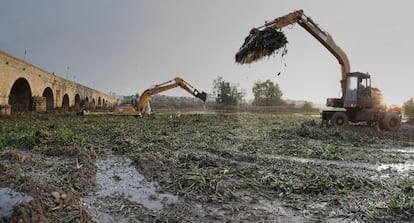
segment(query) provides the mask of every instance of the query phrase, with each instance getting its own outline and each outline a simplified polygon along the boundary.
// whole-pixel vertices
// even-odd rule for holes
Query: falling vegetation
[[[259,60],[265,57],[268,57],[281,51],[281,56],[284,56],[287,52],[286,45],[288,41],[284,33],[280,31],[273,29],[267,29],[261,30],[253,29],[250,33],[245,39],[243,44],[235,56],[235,62],[242,64],[248,64]]]
[[[34,199],[16,206],[12,215],[0,218],[0,222],[94,222],[101,217],[107,215],[118,221],[131,222],[250,222],[267,221],[271,222],[348,221],[412,221],[414,214],[414,180],[412,176],[414,159],[414,126],[404,124],[400,132],[380,132],[357,126],[344,129],[321,127],[319,118],[305,115],[259,114],[160,114],[142,118],[104,115],[100,116],[36,115],[31,114],[0,119],[0,188],[9,188],[32,197]],[[156,194],[149,194],[149,199],[159,200],[165,206],[159,210],[152,210],[123,193],[113,193],[96,201],[95,208],[100,215],[94,215],[84,201],[99,190],[97,164],[97,160],[107,160],[114,156],[129,158],[132,166],[149,181],[157,185],[157,193],[167,193],[178,197],[175,203],[166,203]],[[123,174],[112,171],[114,176],[107,176],[115,181],[123,181]]]

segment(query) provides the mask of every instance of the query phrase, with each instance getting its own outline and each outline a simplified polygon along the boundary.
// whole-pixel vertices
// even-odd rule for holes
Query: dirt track
[[[329,221],[334,222],[365,221],[411,221],[414,213],[414,186],[412,177],[414,158],[414,127],[404,124],[400,132],[380,132],[359,126],[343,130],[320,127],[318,118],[296,115],[237,115],[199,114],[173,115],[167,114],[139,119],[132,117],[98,116],[71,116],[55,115],[51,116],[31,115],[0,119],[0,188],[10,188],[33,198],[15,207],[12,215],[3,218],[0,222],[96,222],[98,218],[102,222],[254,222],[288,222]]]

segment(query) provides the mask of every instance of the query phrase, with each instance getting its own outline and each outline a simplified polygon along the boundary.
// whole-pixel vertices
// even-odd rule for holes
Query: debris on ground
[[[348,222],[410,222],[414,220],[414,126],[404,123],[398,132],[378,132],[367,127],[357,126],[342,129],[322,127],[319,119],[311,115],[283,114],[185,114],[171,118],[171,114],[157,114],[145,119],[123,116],[80,116],[50,115],[46,118],[29,114],[0,120],[3,131],[0,137],[0,188],[8,188],[31,198],[15,205],[11,214],[0,218],[0,222],[110,222],[114,220],[128,222]],[[148,188],[152,188],[151,193],[142,193],[143,199],[134,199],[129,193],[130,189]],[[156,209],[143,201],[158,204]]]

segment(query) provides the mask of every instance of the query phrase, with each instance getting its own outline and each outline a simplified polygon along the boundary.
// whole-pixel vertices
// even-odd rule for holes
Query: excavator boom
[[[350,63],[347,56],[343,50],[335,43],[331,35],[327,32],[322,29],[309,17],[304,14],[303,10],[297,10],[286,15],[275,19],[270,21],[266,21],[265,25],[252,29],[251,33],[256,30],[269,29],[274,29],[278,30],[290,25],[297,23],[307,31],[323,45],[338,61],[341,66],[341,83],[342,95],[345,95],[345,84],[346,76],[350,71]]]
[[[342,95],[345,95],[345,86],[346,74],[350,73],[351,67],[347,56],[343,50],[337,45],[330,34],[322,29],[309,17],[304,14],[302,10],[297,10],[286,15],[267,22],[262,26],[256,29],[266,29],[270,28],[275,29],[282,29],[283,27],[297,23],[314,37],[336,58],[341,66],[341,83]]]
[[[140,116],[141,115],[150,114],[150,109],[149,105],[150,97],[153,95],[169,90],[174,88],[179,87],[183,89],[189,93],[205,102],[207,98],[207,94],[204,92],[200,92],[189,84],[189,83],[185,81],[181,78],[177,77],[173,80],[172,80],[156,85],[153,87],[145,90],[141,95],[137,104],[137,108],[136,108]]]

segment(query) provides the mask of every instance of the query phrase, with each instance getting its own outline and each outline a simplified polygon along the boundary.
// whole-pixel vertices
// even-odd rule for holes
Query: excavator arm
[[[179,87],[183,89],[194,96],[200,99],[204,102],[206,101],[207,96],[205,92],[200,92],[189,84],[189,83],[185,81],[181,78],[177,77],[173,80],[172,80],[156,85],[153,87],[145,90],[141,95],[137,104],[137,108],[136,108],[139,114],[140,115],[149,114],[150,110],[149,103],[151,96],[174,88]]]
[[[301,9],[267,22],[262,26],[252,29],[246,38],[244,43],[236,55],[236,62],[241,64],[254,62],[266,56],[271,55],[284,47],[287,41],[283,33],[279,32],[279,30],[289,25],[298,24],[308,32],[322,44],[338,61],[341,67],[341,82],[342,98],[328,98],[325,104],[329,107],[345,109],[340,111],[332,110],[325,110],[321,112],[323,123],[330,123],[336,127],[346,126],[351,122],[365,122],[369,125],[383,128],[387,130],[395,131],[399,129],[400,125],[400,115],[398,110],[387,110],[382,100],[382,94],[379,89],[371,87],[370,76],[368,73],[354,72],[350,73],[350,64],[346,54],[334,41],[329,33],[320,28],[311,18],[306,16]]]
[[[327,32],[323,30],[309,17],[304,14],[303,10],[298,10],[283,16],[270,21],[266,21],[263,26],[252,29],[251,33],[253,33],[263,29],[274,29],[278,30],[290,25],[297,23],[298,24],[307,31],[323,45],[338,61],[341,67],[341,82],[342,96],[345,96],[346,74],[350,72],[350,63],[347,56],[343,50],[335,43],[331,35]]]

